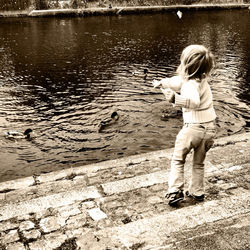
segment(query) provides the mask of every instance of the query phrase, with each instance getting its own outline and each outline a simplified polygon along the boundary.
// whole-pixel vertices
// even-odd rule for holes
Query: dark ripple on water
[[[99,23],[95,34],[85,25],[83,20],[96,23],[96,19],[47,20],[47,38],[51,38],[51,44],[38,45],[33,42],[44,38],[32,36],[30,28],[26,34],[38,49],[23,48],[24,53],[18,49],[15,53],[13,43],[21,46],[22,40],[17,37],[11,41],[6,37],[0,39],[0,84],[0,132],[11,130],[23,131],[30,126],[35,131],[31,140],[10,140],[4,137],[2,132],[0,151],[1,162],[0,169],[0,181],[106,160],[136,154],[172,147],[177,133],[183,124],[180,114],[168,119],[165,118],[174,109],[164,99],[162,94],[151,86],[152,80],[170,76],[176,68],[180,51],[186,44],[183,36],[175,37],[170,31],[158,30],[154,33],[151,16],[146,19],[142,17],[124,17],[120,19],[102,18],[103,24]],[[242,50],[244,46],[239,41],[237,53],[229,49],[223,50],[223,45],[214,48],[218,66],[211,79],[211,84],[214,95],[216,112],[218,116],[218,136],[228,135],[249,130],[249,111],[246,80],[249,65]],[[120,117],[118,121],[98,132],[98,126],[101,121],[110,116],[113,111],[117,111]],[[62,36],[58,26],[63,30],[72,31],[63,40],[59,40],[56,48],[53,38],[55,34]],[[37,28],[42,29],[43,21],[35,20],[32,24]],[[126,30],[122,24],[133,22],[138,24],[136,28],[131,26]],[[146,80],[143,79],[143,71],[146,67],[150,70]],[[198,41],[191,34],[189,43]],[[19,33],[23,26],[19,24],[15,27]],[[245,99],[239,99],[243,88]],[[167,17],[159,15],[153,20],[162,19]],[[129,32],[129,29],[137,29],[137,33]],[[171,22],[173,17],[168,17],[167,21]],[[221,44],[226,41],[222,35]],[[178,45],[174,39],[182,42]],[[167,41],[165,31],[169,34]],[[57,50],[57,55],[51,56]]]

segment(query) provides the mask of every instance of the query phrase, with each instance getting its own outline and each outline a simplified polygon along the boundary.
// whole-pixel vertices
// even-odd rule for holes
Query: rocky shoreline
[[[228,10],[235,9],[245,9],[250,8],[250,4],[241,3],[243,4],[234,3],[232,4],[202,4],[182,5],[160,6],[131,6],[127,7],[121,6],[122,7],[117,6],[111,7],[113,6],[101,7],[96,7],[73,9],[60,9],[38,10],[34,10],[30,9],[25,11],[0,11],[0,17],[51,17],[58,16],[83,17],[87,16],[108,15],[119,15],[138,14],[155,13],[164,12],[168,12],[176,10],[186,11],[189,10],[213,10],[230,9]]]
[[[23,250],[44,249],[48,250],[63,249],[75,250],[84,249],[195,249],[219,249],[223,245],[225,249],[248,249],[250,201],[249,183],[250,159],[249,153],[250,141],[250,132],[217,139],[213,148],[209,151],[206,162],[206,201],[197,204],[187,198],[176,208],[169,207],[165,200],[165,196],[170,162],[173,149],[163,150],[99,163],[0,183],[0,249],[18,249]],[[187,183],[190,177],[191,159],[190,155],[186,167],[187,173],[185,177]]]

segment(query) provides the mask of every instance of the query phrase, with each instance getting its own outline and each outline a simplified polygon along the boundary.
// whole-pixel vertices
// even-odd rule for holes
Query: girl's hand
[[[161,82],[157,80],[153,80],[152,85],[153,83],[154,88],[159,88],[161,84]]]
[[[171,103],[175,102],[174,101],[175,96],[175,92],[169,88],[166,89],[162,88],[161,89],[161,90],[165,96],[168,102],[169,101]]]

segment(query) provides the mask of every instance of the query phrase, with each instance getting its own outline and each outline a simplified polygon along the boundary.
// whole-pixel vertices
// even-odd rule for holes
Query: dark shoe
[[[186,196],[190,198],[192,198],[197,201],[201,202],[204,201],[205,196],[203,195],[205,194],[203,194],[199,196],[193,195],[188,192],[190,191],[186,191]]]
[[[170,206],[174,206],[177,205],[178,202],[184,199],[184,196],[183,191],[178,191],[176,192],[167,194],[166,197],[168,199],[168,203]]]

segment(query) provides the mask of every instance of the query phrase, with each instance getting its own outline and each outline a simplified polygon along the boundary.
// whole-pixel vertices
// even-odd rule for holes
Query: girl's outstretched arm
[[[169,78],[168,84],[168,88],[172,89],[173,91],[178,92],[181,90],[182,84],[183,82],[181,77],[179,76],[176,76]]]
[[[179,92],[181,88],[182,84],[182,80],[181,77],[177,76],[176,76],[169,78],[165,78],[159,81],[155,80],[154,79],[153,84],[154,88],[160,88],[158,87],[165,89],[170,88],[174,91]]]

